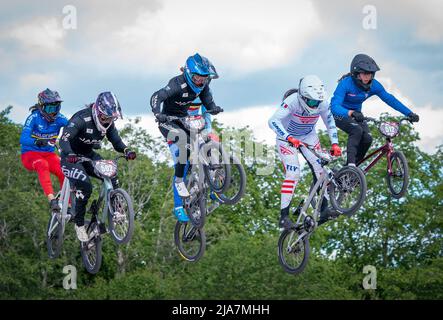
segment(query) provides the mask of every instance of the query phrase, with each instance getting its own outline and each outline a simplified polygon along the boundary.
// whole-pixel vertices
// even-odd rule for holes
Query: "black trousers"
[[[352,163],[356,164],[363,159],[370,147],[373,139],[370,133],[369,128],[366,122],[356,122],[353,118],[349,117],[343,118],[345,117],[336,116],[334,117],[336,126],[348,134],[347,149],[347,164]]]

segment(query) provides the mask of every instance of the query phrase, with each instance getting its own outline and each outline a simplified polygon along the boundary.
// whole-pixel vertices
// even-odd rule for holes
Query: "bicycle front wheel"
[[[177,248],[181,257],[185,260],[191,262],[195,262],[199,260],[202,256],[205,250],[206,246],[206,239],[204,231],[200,229],[189,223],[184,223],[177,221],[174,232],[174,240]]]
[[[231,177],[228,189],[223,193],[216,193],[216,195],[222,204],[235,205],[240,201],[244,194],[246,186],[246,174],[244,169],[240,161],[235,157],[231,156]]]
[[[112,237],[117,244],[124,244],[128,243],[131,239],[133,235],[134,227],[134,211],[131,199],[129,195],[125,190],[119,188],[111,191],[109,199],[108,214],[109,229]]]
[[[404,154],[399,151],[397,151],[392,154],[390,158],[391,168],[391,174],[388,170],[387,175],[387,180],[388,188],[392,196],[396,199],[398,199],[404,196],[407,190],[409,182],[409,170],[407,160]]]
[[[202,149],[203,155],[208,161],[209,165],[204,165],[204,169],[207,180],[212,190],[217,193],[222,193],[226,191],[229,187],[230,180],[231,174],[231,167],[229,163],[229,158],[224,149],[222,145],[213,141],[210,141],[204,145]]]
[[[285,229],[281,234],[278,243],[278,252],[279,262],[282,266],[285,271],[291,274],[297,275],[303,271],[308,263],[310,251],[309,239],[307,234],[302,237],[302,230],[290,229]]]
[[[334,174],[334,178],[331,182],[329,189],[329,193],[332,206],[337,211],[348,216],[351,216],[357,212],[362,205],[366,197],[367,187],[365,175],[359,167],[345,166],[336,173]]]

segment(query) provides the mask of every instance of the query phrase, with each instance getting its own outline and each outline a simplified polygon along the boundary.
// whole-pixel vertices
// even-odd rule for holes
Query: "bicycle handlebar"
[[[364,117],[364,121],[373,122],[377,124],[384,121],[370,117]],[[408,117],[404,117],[397,121],[397,122],[399,125],[403,123],[401,122],[408,121],[410,123],[412,123]]]

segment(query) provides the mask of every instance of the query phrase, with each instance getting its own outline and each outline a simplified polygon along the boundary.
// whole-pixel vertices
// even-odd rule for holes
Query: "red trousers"
[[[21,154],[21,159],[24,167],[28,170],[37,172],[40,183],[46,196],[50,194],[54,194],[54,192],[50,178],[50,173],[51,173],[57,176],[60,184],[60,188],[62,187],[64,179],[65,178],[61,170],[60,159],[57,154],[50,152],[39,152],[29,151]]]

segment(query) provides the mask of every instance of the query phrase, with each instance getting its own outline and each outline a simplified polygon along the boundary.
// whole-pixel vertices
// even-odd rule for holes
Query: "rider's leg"
[[[363,129],[359,123],[358,123],[352,118],[335,117],[335,122],[337,127],[344,131],[348,134],[347,149],[347,164],[356,164],[356,158],[359,147],[363,134]]]
[[[39,182],[45,194],[48,199],[51,210],[61,210],[56,199],[55,200],[54,192],[52,184],[50,177],[50,170],[48,162],[45,158],[46,153],[40,152],[34,152],[30,151],[25,153],[21,155],[23,165],[27,169],[31,171],[36,171],[38,175]]]
[[[178,193],[182,197],[189,197],[189,193],[184,182],[184,175],[186,164],[189,160],[190,152],[187,147],[187,145],[189,142],[189,137],[185,131],[181,128],[176,125],[172,125],[177,132],[173,132],[162,127],[159,128],[162,134],[167,140],[169,146],[174,145],[174,152],[171,151],[174,159],[175,167],[175,179],[174,183]]]
[[[277,144],[278,152],[284,168],[285,174],[285,178],[282,185],[281,192],[281,210],[279,224],[280,227],[287,228],[291,226],[292,224],[289,219],[289,209],[290,205],[293,195],[294,190],[299,180],[300,176],[300,169],[297,152],[297,149],[287,143],[283,141],[277,140]]]
[[[182,198],[177,190],[176,183],[176,177],[174,174],[174,180],[172,185],[174,197],[174,213],[177,218],[178,219],[182,222],[184,222],[188,221],[188,218],[185,211],[183,207],[183,202]],[[179,154],[179,150],[176,144],[170,142],[169,147],[170,151],[175,165],[178,160]],[[182,176],[186,177],[187,171],[189,167],[189,161],[185,166],[184,171],[184,175]],[[186,182],[185,179],[184,182]]]
[[[92,193],[92,185],[89,177],[83,165],[79,163],[75,164],[69,163],[62,157],[61,163],[63,172],[69,179],[70,184],[75,196],[76,201],[75,204],[75,228],[78,237],[80,241],[87,241],[88,237],[84,225],[85,216],[87,203]]]
[[[54,153],[52,153],[46,157],[47,162],[48,160],[49,169],[52,174],[56,175],[59,181],[60,187],[61,190],[65,177],[62,171],[61,170],[61,166],[60,159],[58,155]]]
[[[366,122],[364,122],[360,124],[360,125],[363,131],[362,137],[358,149],[356,156],[356,163],[358,163],[362,160],[363,160],[372,143],[373,140],[371,134],[370,136],[370,131],[368,126]]]

